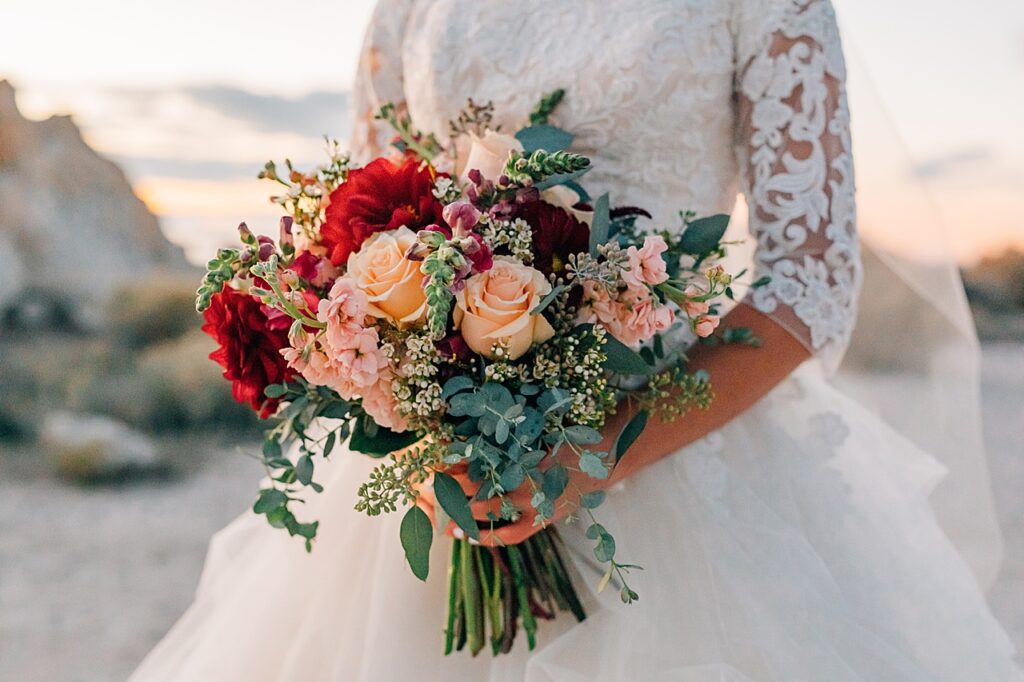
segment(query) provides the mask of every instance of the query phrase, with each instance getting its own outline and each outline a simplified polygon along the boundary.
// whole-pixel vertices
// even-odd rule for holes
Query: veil
[[[857,36],[842,13],[849,0],[833,0],[840,24],[847,64],[847,90],[850,103],[857,187],[858,230],[861,242],[864,275],[858,317],[847,353],[833,380],[839,388],[879,415],[891,427],[942,463],[948,473],[928,498],[940,524],[970,566],[983,590],[991,588],[1001,567],[1003,544],[990,481],[982,434],[980,391],[981,354],[976,332],[952,249],[948,230],[924,180],[913,175],[914,162],[886,109],[858,47]],[[729,237],[741,241],[747,236],[747,207],[740,196],[729,229]],[[731,250],[728,258],[737,269],[752,262],[753,245],[748,241]]]
[[[848,88],[853,116],[854,156],[857,170],[858,222],[863,248],[864,278],[857,325],[836,382],[922,449],[939,459],[949,472],[929,499],[940,523],[966,559],[984,590],[992,586],[1001,564],[1002,542],[983,445],[980,397],[980,348],[944,222],[924,180],[912,176],[912,160],[875,87],[849,23],[843,20],[844,1],[836,1],[848,63]]]

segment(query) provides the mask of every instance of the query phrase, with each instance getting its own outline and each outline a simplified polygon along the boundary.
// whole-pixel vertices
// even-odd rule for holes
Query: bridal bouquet
[[[615,580],[625,603],[637,599],[612,537],[594,515],[605,493],[583,493],[570,484],[568,467],[605,480],[645,427],[650,412],[670,420],[711,402],[708,376],[687,371],[686,358],[665,337],[687,329],[709,341],[752,341],[744,330],[716,331],[720,300],[732,296],[731,278],[719,264],[728,217],[681,214],[682,229],[641,232],[642,208],[610,208],[607,194],[592,199],[579,182],[592,165],[586,157],[566,151],[574,136],[546,122],[564,93],[544,97],[522,129],[510,135],[492,126],[493,108],[470,103],[451,127],[447,143],[421,132],[393,105],[378,114],[395,128],[394,153],[357,169],[331,142],[329,163],[310,174],[268,163],[260,176],[283,187],[274,200],[286,212],[277,241],[240,226],[241,248],[222,249],[210,263],[196,302],[220,348],[210,356],[224,367],[235,397],[276,422],[267,432],[261,456],[269,475],[253,510],[312,547],[319,521],[298,518],[301,488],[323,491],[316,479],[316,459],[344,455],[339,446],[382,460],[359,490],[357,509],[372,516],[406,507],[399,534],[412,573],[425,581],[434,531],[455,528],[448,568],[449,593],[445,653],[468,645],[474,656],[489,642],[495,654],[509,651],[519,626],[533,648],[538,618],[550,618],[563,609],[585,618],[552,521],[558,508],[586,521],[595,558],[607,566],[600,588]],[[528,512],[541,531],[519,545],[489,547],[488,534]],[[597,450],[606,418],[628,400],[637,411],[608,450]],[[416,501],[429,486],[439,506],[432,519]],[[472,503],[488,502],[486,519],[474,514]]]

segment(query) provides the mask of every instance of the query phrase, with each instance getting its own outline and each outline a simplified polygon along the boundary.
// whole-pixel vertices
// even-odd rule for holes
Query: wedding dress
[[[577,134],[573,148],[595,161],[586,183],[592,192],[612,191],[613,204],[645,206],[662,226],[677,224],[676,212],[686,208],[700,215],[730,212],[740,189],[747,199],[757,272],[773,279],[747,301],[792,332],[815,356],[753,408],[715,433],[640,472],[611,492],[598,517],[619,539],[618,555],[647,569],[632,576],[641,601],[625,607],[612,589],[597,596],[589,546],[578,526],[562,527],[590,613],[585,623],[566,617],[542,625],[534,653],[520,640],[508,656],[441,655],[447,542],[435,541],[430,579],[423,585],[410,574],[398,541],[399,515],[368,519],[353,510],[355,492],[374,462],[342,450],[317,469],[325,492],[310,497],[303,513],[322,522],[313,552],[248,512],[213,538],[196,602],[135,673],[134,682],[216,682],[392,680],[643,680],[793,682],[1001,682],[1024,679],[1013,663],[1013,647],[990,613],[973,572],[937,521],[928,496],[946,473],[943,466],[829,381],[852,333],[862,272],[855,222],[853,167],[841,45],[828,0],[381,0],[368,32],[355,93],[354,152],[364,160],[381,151],[387,135],[371,119],[383,101],[404,102],[417,125],[440,135],[468,98],[495,103],[498,123],[515,130],[541,95],[564,86],[568,93],[554,121]]]

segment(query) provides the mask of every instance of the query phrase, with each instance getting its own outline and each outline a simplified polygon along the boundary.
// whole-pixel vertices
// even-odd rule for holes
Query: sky
[[[0,1],[0,75],[18,88],[21,111],[34,119],[71,112],[91,146],[123,165],[139,194],[160,217],[165,232],[198,262],[231,237],[240,219],[274,232],[277,218],[267,199],[271,187],[254,179],[265,160],[289,157],[306,166],[320,162],[324,133],[343,140],[348,132],[347,103],[361,38],[372,9],[372,0],[305,0],[298,12],[268,1],[181,0],[165,3],[112,0]],[[836,0],[848,59],[862,222],[884,243],[910,251],[926,250],[918,235],[947,230],[955,256],[966,264],[1014,244],[1024,248],[1024,5],[1019,0]]]

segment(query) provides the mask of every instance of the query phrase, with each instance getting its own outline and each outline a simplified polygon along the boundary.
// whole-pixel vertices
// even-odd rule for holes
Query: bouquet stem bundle
[[[474,657],[486,646],[488,635],[493,654],[507,653],[511,650],[516,634],[517,623],[521,620],[530,651],[535,647],[538,619],[553,620],[559,611],[571,611],[578,621],[583,621],[586,615],[572,582],[559,547],[561,541],[554,527],[549,527],[516,546],[489,548],[462,539],[453,541],[448,570],[448,611],[445,635],[445,655],[468,646]]]

